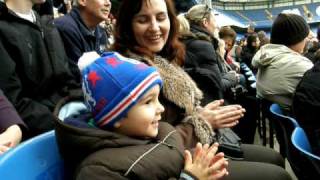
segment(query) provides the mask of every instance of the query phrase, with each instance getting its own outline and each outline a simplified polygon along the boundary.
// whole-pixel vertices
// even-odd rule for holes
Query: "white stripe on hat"
[[[100,127],[105,125],[111,121],[115,118],[122,112],[134,101],[153,83],[156,79],[161,79],[159,73],[155,71],[148,76],[134,89],[120,102],[107,114],[100,118],[97,123]]]

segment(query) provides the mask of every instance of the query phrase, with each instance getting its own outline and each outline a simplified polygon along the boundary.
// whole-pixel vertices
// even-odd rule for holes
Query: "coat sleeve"
[[[190,172],[183,170],[180,175],[179,180],[198,180],[198,178],[196,177]]]
[[[222,74],[222,85],[224,92],[231,88],[232,87],[236,86],[238,83],[237,79],[235,75],[236,74],[230,73],[226,73]]]
[[[3,45],[0,38],[0,53],[1,57],[0,78],[0,86],[4,93],[14,106],[23,120],[25,122],[29,129],[27,136],[33,136],[50,130],[54,128],[54,124],[53,121],[54,117],[49,109],[44,105],[36,101],[25,96],[22,92],[23,88],[19,77],[16,71],[16,66],[15,62],[9,55]]]
[[[217,55],[211,43],[205,41],[199,40],[195,40],[186,44],[187,53],[186,54],[186,62],[188,65],[186,70],[191,77],[196,81],[198,86],[204,93],[205,98],[210,100],[219,99],[223,92],[222,82],[222,78],[218,63]]]
[[[18,114],[12,105],[7,99],[4,95],[0,89],[0,133],[7,129],[8,128],[13,125],[19,125],[20,127],[24,127],[21,129],[26,129],[26,125],[25,124],[19,116]]]
[[[221,76],[220,70],[218,66],[218,62],[217,55],[213,47],[210,42],[203,41],[203,42],[199,40],[195,40],[193,44],[192,45],[188,47],[188,51],[193,52],[191,53],[195,54],[196,58],[195,60],[197,61],[199,67],[211,70],[212,73],[216,75],[214,76]]]

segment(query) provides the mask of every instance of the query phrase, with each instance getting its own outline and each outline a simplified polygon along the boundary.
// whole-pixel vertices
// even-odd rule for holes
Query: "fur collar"
[[[214,133],[212,129],[210,124],[205,120],[201,119],[198,115],[196,107],[200,105],[200,102],[203,96],[202,90],[198,89],[196,84],[186,72],[182,68],[175,64],[169,62],[165,59],[159,56],[155,56],[153,59],[135,54],[131,52],[128,52],[125,54],[131,58],[142,61],[152,66],[156,67],[162,78],[164,82],[162,90],[165,98],[172,102],[179,107],[185,109],[186,117],[184,121],[192,124],[195,128],[195,132],[201,143],[212,143],[212,136]]]

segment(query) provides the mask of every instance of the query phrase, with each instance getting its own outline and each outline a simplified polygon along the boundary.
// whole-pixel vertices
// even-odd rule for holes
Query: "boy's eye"
[[[151,104],[152,103],[152,99],[147,99],[149,100],[145,101],[145,104]]]

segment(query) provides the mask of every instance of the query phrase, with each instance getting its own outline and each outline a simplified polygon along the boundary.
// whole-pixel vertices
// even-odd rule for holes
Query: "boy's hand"
[[[210,148],[208,144],[202,146],[199,142],[196,147],[195,151],[193,155],[193,160],[190,151],[186,150],[185,153],[185,167],[184,169],[201,180],[215,180],[220,178],[228,174],[226,167],[228,163],[224,157],[224,153],[220,153],[216,154],[216,153],[218,149],[218,144],[216,143],[211,146]]]

